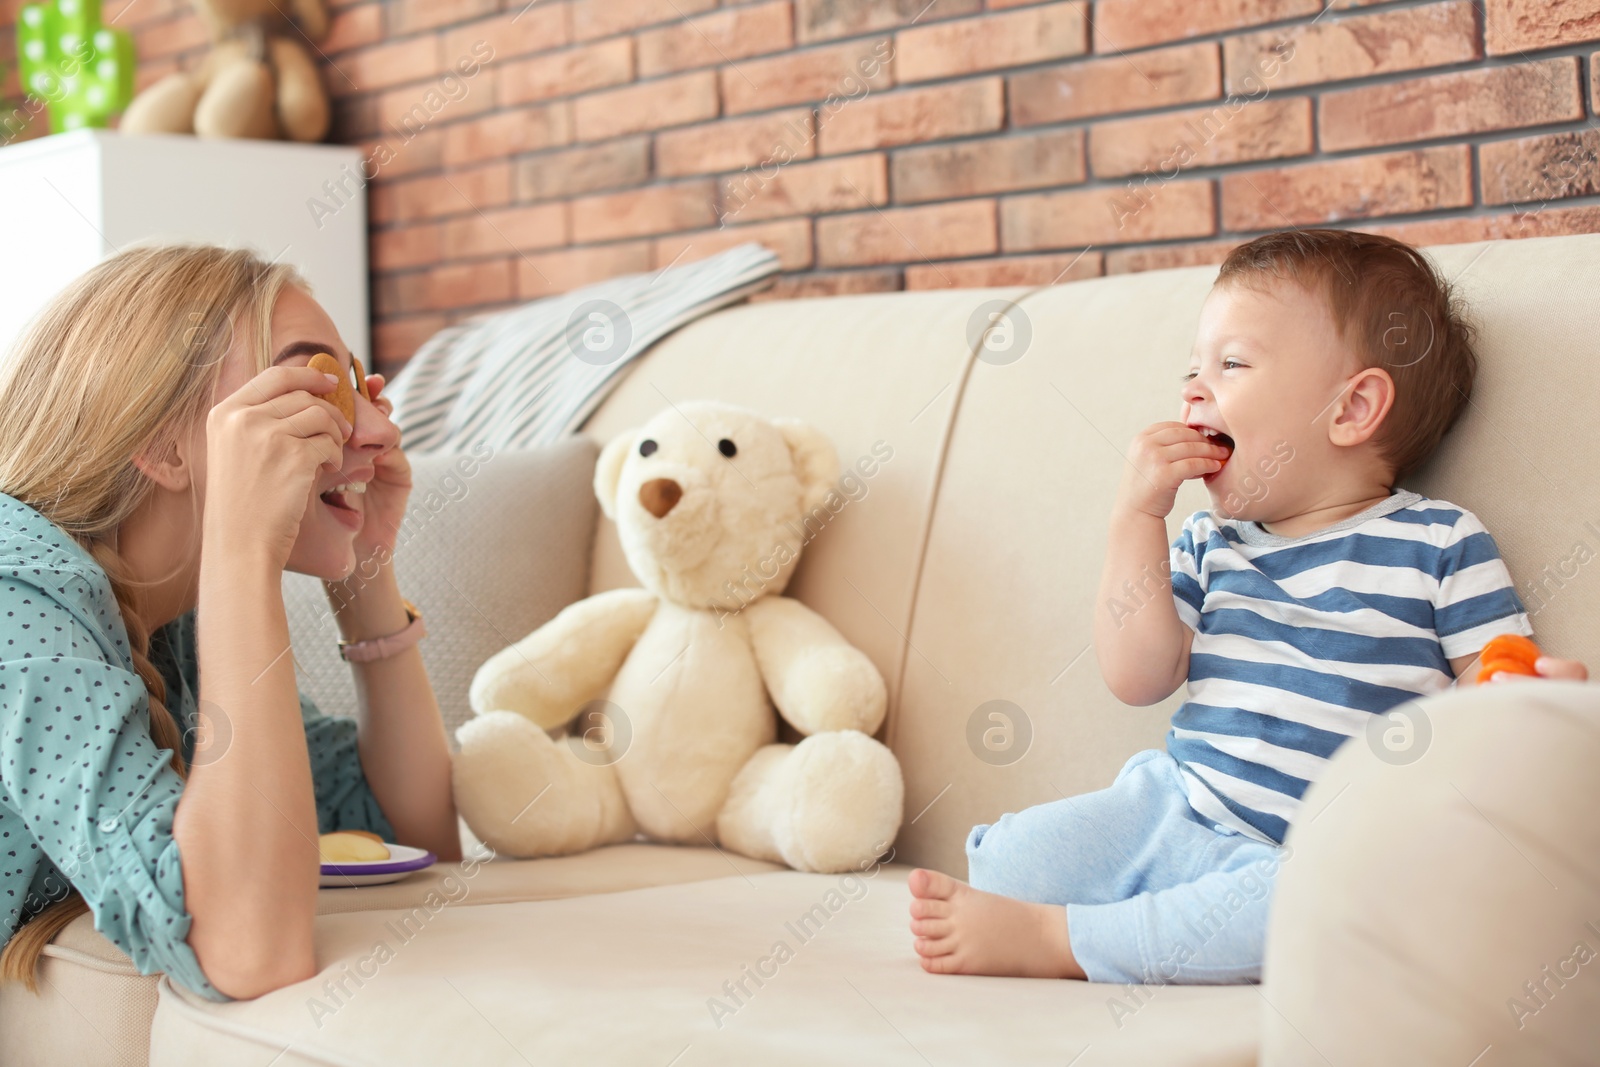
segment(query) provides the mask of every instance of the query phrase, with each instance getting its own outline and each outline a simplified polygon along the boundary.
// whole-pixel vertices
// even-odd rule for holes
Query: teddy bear
[[[818,614],[783,593],[804,545],[831,516],[824,503],[841,473],[828,437],[800,420],[773,419],[717,401],[678,404],[608,443],[599,456],[593,482],[603,513],[615,521],[626,560],[642,587],[615,589],[581,600],[480,666],[469,689],[474,717],[458,729],[453,774],[455,802],[470,829],[499,853],[525,858],[573,853],[643,835],[657,842],[713,845],[804,871],[837,872],[864,868],[882,854],[900,828],[904,786],[896,757],[873,736],[887,712],[886,686],[873,663]],[[775,709],[800,740],[778,744]],[[575,722],[576,728],[557,740],[548,733]]]
[[[194,0],[194,7],[207,26],[214,47],[196,71],[170,74],[137,95],[124,114],[119,129],[129,133],[193,133],[199,136],[320,141],[329,130],[330,104],[307,44],[324,38],[330,22],[322,0]]]

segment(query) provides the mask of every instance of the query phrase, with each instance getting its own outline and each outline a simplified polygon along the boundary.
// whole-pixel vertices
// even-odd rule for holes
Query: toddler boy
[[[1203,309],[1177,421],[1157,423],[1135,437],[1114,509],[1094,633],[1098,662],[1111,691],[1127,704],[1152,705],[1187,683],[1188,699],[1174,715],[1164,749],[1137,753],[1105,790],[1034,807],[973,829],[968,840],[970,886],[933,870],[912,872],[912,929],[923,967],[930,972],[1088,978],[1095,981],[1209,983],[1259,980],[1272,881],[1303,795],[1338,747],[1392,707],[1454,684],[1493,635],[1532,631],[1494,541],[1471,512],[1396,487],[1433,453],[1467,403],[1477,366],[1471,336],[1447,285],[1418,250],[1388,238],[1348,231],[1310,230],[1266,235],[1231,252]],[[1169,549],[1166,522],[1180,484],[1201,478],[1214,508],[1191,516]],[[1119,591],[1170,569],[1172,594],[1128,611]]]

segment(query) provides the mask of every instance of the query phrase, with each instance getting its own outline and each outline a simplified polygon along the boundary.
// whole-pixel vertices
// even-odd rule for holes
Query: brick
[[[333,73],[325,78],[330,92],[335,95],[378,90],[437,77],[445,69],[440,54],[440,43],[437,37],[429,35],[362,49],[341,57],[333,63]]]
[[[905,272],[905,286],[907,290],[926,289],[1040,286],[1063,283],[1099,276],[1104,272],[1102,253],[1090,251],[1084,253],[1009,257],[928,264],[907,265]]]
[[[886,37],[799,51],[772,58],[733,64],[720,72],[724,112],[730,115],[803,103],[855,98],[893,84],[891,75],[892,43]]]
[[[816,233],[819,263],[823,266],[862,266],[992,254],[997,250],[994,201],[982,200],[918,207],[910,207],[818,219]]]
[[[1274,170],[1225,175],[1221,181],[1223,225],[1230,231],[1273,230],[1295,226],[1468,206],[1472,201],[1470,148],[1463,144],[1420,150],[1350,158]]]
[[[865,149],[931,141],[999,130],[1004,120],[1002,83],[997,76],[923,88],[868,95],[858,100],[844,103],[831,113],[824,107],[818,115],[820,151],[824,154],[837,154]]]
[[[1531,210],[1492,215],[1417,221],[1386,226],[1363,227],[1419,246],[1600,232],[1600,207],[1590,206],[1553,208],[1542,205]]]
[[[1191,168],[1306,155],[1313,151],[1312,104],[1308,97],[1270,97],[1250,102],[1236,96],[1213,107],[1096,124],[1089,133],[1090,160],[1096,177],[1119,177],[1148,171],[1169,175]]]
[[[1214,191],[1211,181],[1189,180],[1126,188],[1100,188],[1020,195],[1001,201],[1001,246],[1007,253],[1210,236],[1215,233]]]
[[[1220,241],[1113,250],[1106,254],[1105,271],[1107,275],[1196,266],[1220,264],[1239,242],[1235,241]]]
[[[1323,95],[1320,105],[1321,146],[1327,151],[1336,151],[1581,119],[1584,110],[1577,57],[1561,57],[1538,62],[1465,71]]]
[[[370,220],[375,226],[431,219],[509,204],[511,193],[511,165],[503,161],[477,167],[453,170],[447,177],[417,177],[398,181],[383,180],[370,185]]]
[[[717,0],[574,0],[571,6],[572,33],[575,40],[585,40],[613,35],[646,26],[672,21],[717,8]]]
[[[1600,114],[1600,51],[1590,55],[1589,66],[1591,74],[1590,103],[1590,114]]]
[[[1500,55],[1600,40],[1600,0],[1485,0],[1485,35],[1489,54]]]
[[[496,71],[483,68],[473,79],[460,78],[453,72],[436,81],[404,87],[379,94],[376,99],[376,117],[381,129],[400,138],[411,136],[438,123],[460,119],[492,109],[494,105]]]
[[[499,6],[496,0],[392,0],[388,5],[389,32],[393,37],[449,25],[455,25],[479,16],[495,12]]]
[[[730,64],[749,57],[786,50],[793,47],[793,20],[790,0],[780,0],[725,10],[640,33],[637,37],[638,70],[642,78],[698,67]]]
[[[513,105],[575,94],[629,82],[633,77],[634,59],[632,38],[621,37],[499,65],[499,98],[502,105]]]
[[[1087,50],[1087,4],[1079,0],[1069,0],[971,20],[921,26],[899,32],[895,39],[895,77],[902,84],[1036,63],[1081,54]]]
[[[561,47],[570,42],[566,4],[541,0],[531,6],[516,5],[518,9],[502,15],[465,24],[449,30],[444,36],[444,54],[450,60],[490,52],[496,61]]]
[[[718,112],[718,97],[715,72],[704,71],[637,84],[578,97],[573,103],[575,128],[578,140],[589,141],[696,122],[715,117]]]
[[[447,325],[445,316],[436,314],[423,314],[380,321],[374,325],[373,336],[374,370],[391,380],[425,341]]]
[[[751,303],[790,299],[810,299],[893,291],[902,289],[901,272],[898,268],[835,271],[780,275],[770,288],[754,294],[749,298]]]
[[[1082,129],[1068,129],[967,141],[905,149],[894,153],[891,165],[893,196],[896,203],[913,203],[1080,183],[1085,179],[1084,136]]]
[[[377,43],[384,35],[381,3],[368,3],[347,9],[332,17],[328,34],[318,45],[323,52],[331,56],[344,51]]]
[[[379,278],[379,312],[381,316],[475,307],[502,302],[511,298],[513,290],[512,256],[500,259],[440,266],[429,270]]]
[[[175,56],[186,51],[203,47],[209,43],[209,35],[203,23],[195,16],[184,14],[149,28],[140,33],[138,40],[139,57],[142,61]]]
[[[444,153],[444,140],[442,131],[430,129],[408,140],[393,137],[371,141],[361,141],[356,145],[361,151],[364,168],[368,174],[379,173],[383,182],[426,171],[437,170],[442,164]]]
[[[742,222],[792,215],[826,214],[885,205],[888,201],[887,163],[883,154],[866,154],[784,166],[772,173],[764,168],[725,178],[719,184],[719,211],[724,223],[735,220]]]
[[[1090,60],[1010,77],[1009,94],[1012,125],[1023,126],[1061,122],[1107,114],[1210,100],[1221,96],[1221,65],[1219,47],[1213,43],[1195,43],[1126,57],[1122,56]]]
[[[579,244],[704,228],[717,222],[714,206],[715,184],[708,179],[581,198],[571,202],[572,241]]]
[[[1230,38],[1223,42],[1227,89],[1231,92],[1259,92],[1259,83],[1246,80],[1252,75],[1261,79],[1264,70],[1277,68],[1278,73],[1268,82],[1275,90],[1470,61],[1481,58],[1474,5],[1470,0],[1452,0],[1418,7],[1319,21],[1314,25],[1290,27]]]
[[[655,269],[665,271],[671,266],[698,260],[748,242],[758,242],[777,254],[783,270],[809,269],[813,262],[811,221],[807,219],[789,219],[781,221],[742,226],[732,226],[661,238],[655,240],[653,256]]]
[[[526,300],[563,292],[625,274],[641,273],[652,269],[652,242],[646,240],[528,255],[520,258],[517,264],[517,290],[519,298]]]
[[[1488,204],[1531,204],[1579,196],[1600,195],[1600,129],[1591,127],[1578,131],[1483,144],[1479,149],[1479,169],[1483,203]]]
[[[445,136],[444,160],[450,166],[506,157],[568,143],[572,140],[572,124],[567,101],[548,105],[501,112],[446,127]]]
[[[429,265],[438,262],[443,256],[442,232],[439,225],[429,223],[373,232],[370,241],[372,268],[377,271],[390,271]]]
[[[934,5],[925,0],[796,0],[796,18],[798,39],[803,44],[863,34],[908,25],[976,13],[982,8],[982,0],[939,0]]]
[[[815,154],[815,137],[812,112],[808,109],[797,109],[663,132],[656,137],[656,168],[659,175],[666,177],[734,171],[747,167],[770,169],[796,159],[809,159]]]
[[[452,260],[501,255],[564,246],[567,242],[567,212],[565,204],[555,203],[488,211],[478,211],[443,222],[444,258]]]
[[[1212,34],[1243,27],[1317,14],[1321,9],[1321,0],[1098,0],[1094,19],[1094,50],[1098,53],[1112,53],[1137,49],[1160,43]]]
[[[519,201],[542,200],[610,190],[642,184],[650,177],[650,145],[648,137],[639,136],[542,154],[519,161],[516,166],[516,194]]]

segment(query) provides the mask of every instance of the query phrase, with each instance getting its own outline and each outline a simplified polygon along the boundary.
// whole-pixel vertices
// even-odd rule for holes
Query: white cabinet
[[[253,247],[267,259],[280,258],[298,266],[352,350],[370,366],[366,210],[359,151],[353,147],[238,140],[206,140],[185,136],[132,136],[104,130],[79,130],[0,148],[0,211],[5,219],[0,254],[0,346],[6,346],[51,296],[106,255],[133,242],[157,239]]]

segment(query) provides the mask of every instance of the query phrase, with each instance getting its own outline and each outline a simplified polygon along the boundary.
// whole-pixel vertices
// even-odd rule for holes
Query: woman
[[[348,372],[353,362],[331,321],[293,270],[241,252],[207,247],[144,247],[113,256],[80,278],[46,308],[0,365],[0,877],[0,977],[33,985],[40,950],[82,911],[146,973],[159,971],[210,999],[249,998],[312,976],[319,831],[358,828],[456,860],[460,854],[444,728],[415,643],[421,629],[397,588],[390,559],[411,481],[379,375],[367,377],[352,427],[329,401],[337,379],[306,366],[313,353],[330,352]],[[280,579],[285,568],[322,577],[352,663],[360,707],[356,720],[324,718],[297,694]]]

